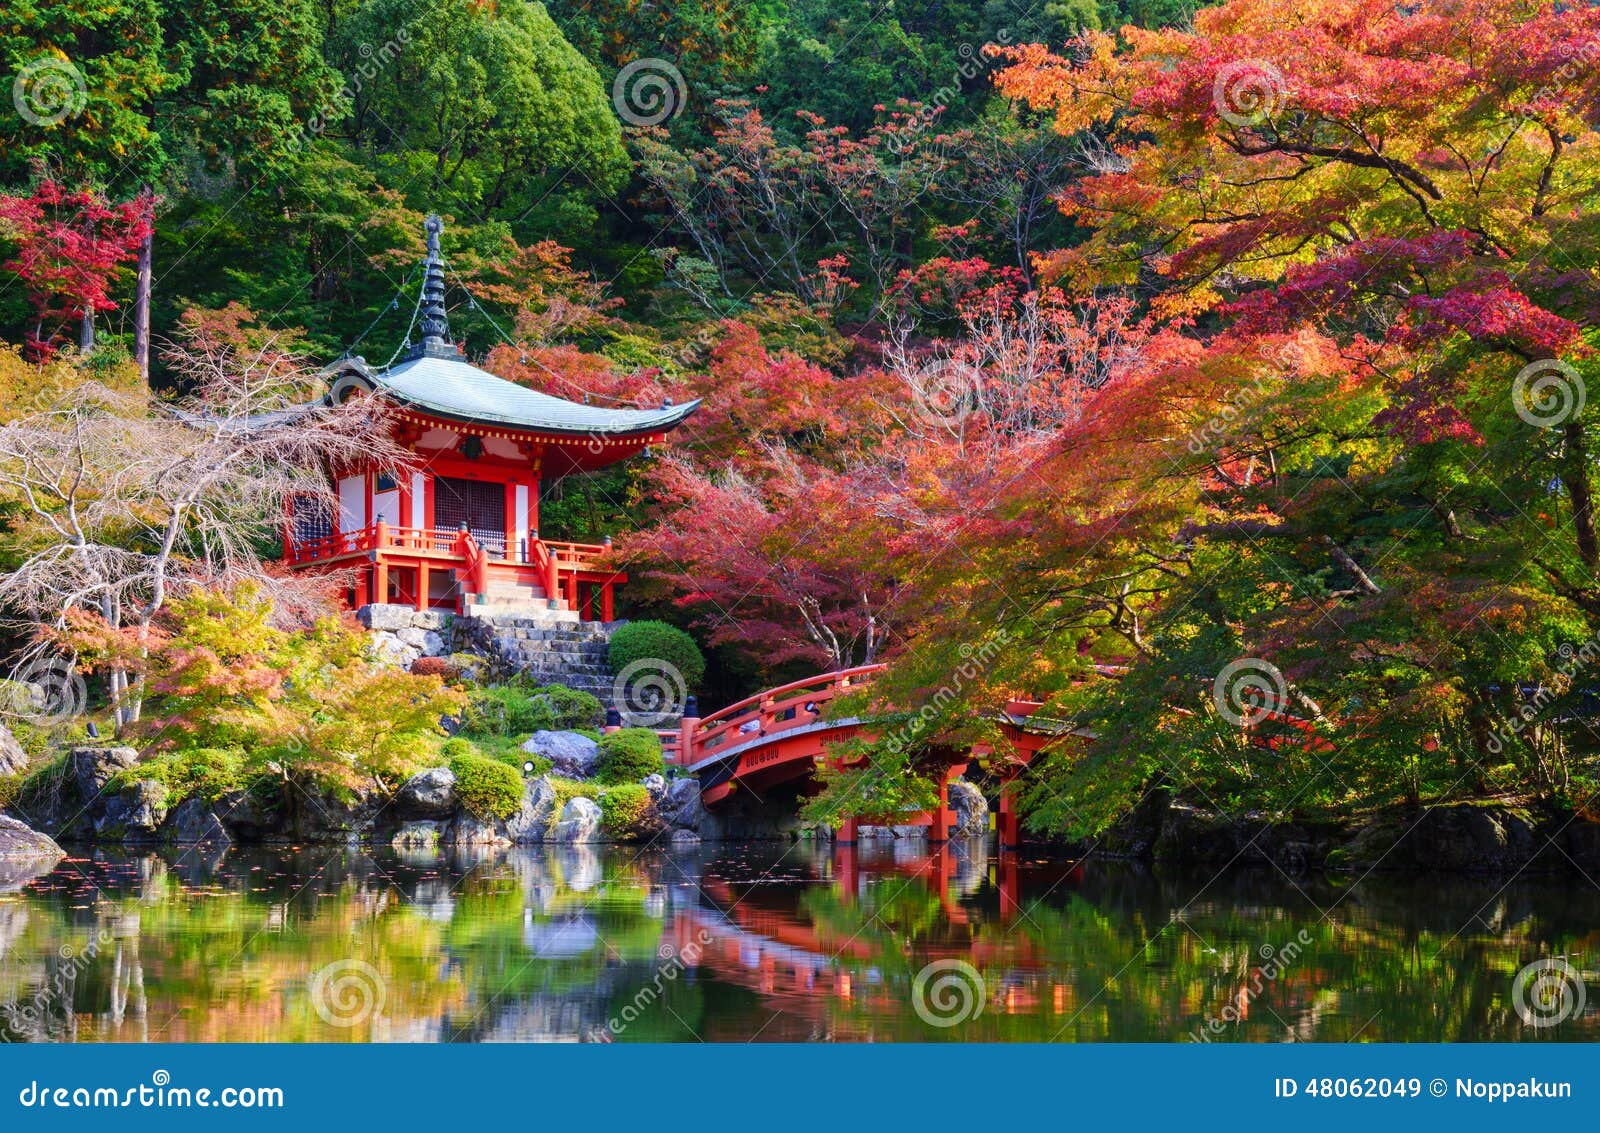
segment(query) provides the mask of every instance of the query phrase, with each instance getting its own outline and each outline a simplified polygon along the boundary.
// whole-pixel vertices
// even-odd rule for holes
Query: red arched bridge
[[[812,778],[819,763],[841,763],[834,746],[861,735],[876,736],[876,723],[856,717],[827,717],[829,703],[859,689],[887,666],[876,664],[825,673],[763,691],[702,718],[688,713],[677,730],[660,732],[667,763],[699,777],[703,805],[713,809],[744,791],[756,797],[781,784]],[[945,841],[956,818],[949,801],[949,784],[975,762],[983,763],[1002,782],[997,820],[1001,846],[1019,844],[1019,823],[1012,781],[1044,750],[1065,742],[1093,739],[1093,733],[1041,713],[1042,701],[1011,700],[999,715],[999,739],[964,751],[935,749],[924,757],[937,786],[939,805],[934,811],[898,814],[887,820],[903,825],[926,825],[930,841]],[[1265,719],[1283,726],[1256,732],[1255,742],[1273,749],[1286,741],[1324,745],[1327,741],[1314,738],[1308,721],[1276,712],[1266,712]],[[853,842],[863,815],[844,822],[836,834],[840,842]],[[1098,675],[1115,678],[1124,670],[1119,666],[1096,666]]]
[[[811,778],[819,762],[839,760],[832,747],[863,734],[875,735],[874,722],[856,717],[826,717],[826,709],[833,700],[858,690],[886,666],[870,665],[821,674],[764,691],[705,717],[685,716],[678,730],[661,733],[668,764],[699,776],[704,806],[715,808],[742,791],[758,796],[779,784]],[[948,796],[948,784],[976,760],[984,760],[1007,783],[1046,747],[1074,734],[1067,724],[1037,720],[1032,728],[1026,726],[1042,706],[1035,701],[1012,701],[1001,718],[1002,742],[959,753],[935,753],[928,757],[941,801],[936,810],[892,816],[899,825],[927,825],[930,840],[945,841],[955,818]],[[1016,845],[1018,827],[1012,791],[1002,790],[998,822],[1002,844]],[[854,842],[861,817],[845,822],[837,833],[839,842]]]

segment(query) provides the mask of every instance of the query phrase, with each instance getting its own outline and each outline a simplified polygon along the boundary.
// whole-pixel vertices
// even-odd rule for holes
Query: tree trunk
[[[1562,478],[1566,485],[1572,503],[1575,540],[1581,561],[1592,571],[1600,562],[1600,539],[1597,539],[1594,514],[1593,488],[1586,448],[1586,438],[1582,421],[1573,419],[1564,426],[1564,436]]]
[[[79,356],[87,356],[93,352],[95,343],[95,334],[94,313],[92,307],[86,307],[82,314],[79,337]]]
[[[137,264],[136,285],[133,311],[134,357],[142,384],[148,389],[149,383],[150,309],[152,282],[153,227],[141,245]]]

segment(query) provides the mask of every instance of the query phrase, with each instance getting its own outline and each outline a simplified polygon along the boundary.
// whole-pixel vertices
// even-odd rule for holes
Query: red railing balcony
[[[364,556],[374,551],[457,561],[461,558],[453,549],[459,530],[414,528],[379,523],[352,531],[335,533],[304,539],[290,533],[285,541],[285,562],[294,566],[316,563],[331,563],[342,559]],[[610,544],[591,544],[568,541],[548,541],[533,537],[512,540],[501,534],[476,531],[472,534],[492,562],[536,566],[551,558],[562,573],[607,571],[604,561],[611,551]]]

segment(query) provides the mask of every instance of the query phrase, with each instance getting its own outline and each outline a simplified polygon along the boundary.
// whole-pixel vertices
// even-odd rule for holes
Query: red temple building
[[[357,570],[347,601],[353,608],[379,602],[476,614],[492,610],[571,611],[586,619],[613,620],[614,588],[627,579],[608,565],[609,539],[600,544],[548,541],[539,536],[540,486],[573,473],[597,471],[658,443],[699,407],[699,401],[653,410],[603,408],[565,400],[505,380],[470,364],[448,334],[439,218],[429,216],[420,313],[422,341],[393,366],[375,370],[359,357],[344,359],[328,370],[332,398],[367,397],[392,423],[393,435],[417,457],[411,471],[397,476],[376,467],[339,469],[331,473],[339,503],[336,515],[324,506],[292,507],[285,526],[285,559],[294,570]]]

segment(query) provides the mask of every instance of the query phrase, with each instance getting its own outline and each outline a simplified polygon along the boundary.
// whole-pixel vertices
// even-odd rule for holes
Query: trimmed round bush
[[[660,739],[653,731],[643,728],[626,728],[602,736],[598,742],[599,754],[594,777],[603,783],[622,784],[636,784],[647,776],[664,772],[663,750]]]
[[[481,820],[505,819],[516,813],[523,801],[524,783],[520,773],[506,764],[475,753],[465,753],[458,750],[450,758],[449,767],[456,777],[455,789],[457,797],[464,808]]]
[[[598,801],[601,811],[603,830],[615,837],[638,837],[652,833],[657,824],[653,802],[646,787],[635,784],[614,786],[602,793]]]
[[[689,634],[664,622],[647,620],[628,623],[614,632],[609,642],[609,662],[614,673],[620,674],[631,664],[638,662],[662,662],[674,668],[682,677],[686,691],[693,692],[699,685],[704,675],[706,663],[701,650]]]

